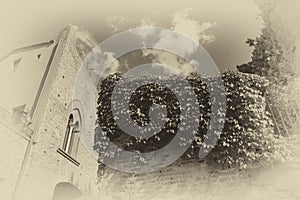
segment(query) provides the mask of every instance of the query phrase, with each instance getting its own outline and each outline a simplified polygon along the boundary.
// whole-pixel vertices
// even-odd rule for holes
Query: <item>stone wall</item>
[[[97,197],[93,199],[105,199],[109,200],[116,199],[126,200],[130,199],[135,200],[143,200],[147,199],[156,200],[226,200],[244,199],[247,200],[270,200],[290,199],[292,200],[300,198],[300,163],[299,150],[292,153],[296,157],[288,163],[275,163],[262,167],[254,166],[246,170],[239,171],[235,169],[227,170],[214,170],[210,168],[204,163],[200,163],[195,161],[183,162],[178,162],[159,171],[145,174],[140,174],[134,175],[121,172],[106,168],[102,168],[99,172],[99,186],[100,190]],[[300,145],[299,135],[295,135],[291,140],[291,144]]]
[[[237,199],[252,190],[251,185],[259,176],[262,171],[260,168],[253,168],[243,171],[239,171],[234,169],[230,170],[221,170],[215,171],[210,168],[204,163],[200,163],[194,160],[193,161],[179,162],[173,164],[159,171],[145,174],[138,174],[134,175],[116,171],[111,169],[105,168],[101,170],[99,178],[99,189],[100,187],[99,197],[103,196],[108,199],[131,199],[135,200],[146,199],[157,199],[164,200],[175,199],[182,200],[203,199],[207,200],[214,199]],[[242,198],[251,200],[251,195],[247,194],[249,198]],[[241,188],[238,190],[235,188]]]
[[[33,127],[36,127],[30,152],[21,185],[18,194],[17,199],[27,200],[28,199],[32,200],[51,199],[56,185],[61,182],[67,182],[72,184],[78,188],[84,195],[89,195],[95,192],[95,187],[97,166],[96,161],[92,158],[83,145],[79,142],[78,152],[75,160],[81,164],[77,167],[73,162],[57,152],[57,150],[62,147],[65,135],[69,115],[71,111],[71,104],[74,80],[78,69],[81,65],[82,59],[79,53],[76,49],[76,43],[80,37],[89,39],[88,34],[74,26],[70,26],[63,30],[59,36],[57,42],[58,44],[57,49],[51,64],[50,70],[41,94],[33,120],[34,120]]]

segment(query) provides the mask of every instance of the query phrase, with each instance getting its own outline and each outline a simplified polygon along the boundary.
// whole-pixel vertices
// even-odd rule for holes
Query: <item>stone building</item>
[[[70,25],[60,33],[57,39],[16,49],[0,60],[1,69],[6,69],[8,80],[1,80],[6,84],[1,84],[2,97],[7,99],[6,104],[0,107],[0,133],[1,141],[0,174],[1,198],[6,199],[38,200],[45,199],[73,199],[82,195],[91,195],[95,193],[95,188],[97,168],[97,162],[90,155],[79,139],[81,128],[80,110],[72,105],[73,82],[84,55],[88,53],[95,44],[93,38],[85,31]]]

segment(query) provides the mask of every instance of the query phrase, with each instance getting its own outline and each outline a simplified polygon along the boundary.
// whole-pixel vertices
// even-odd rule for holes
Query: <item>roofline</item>
[[[22,47],[16,49],[12,51],[0,59],[0,62],[7,58],[8,57],[12,55],[25,52],[25,51],[38,49],[43,47],[47,47],[54,43],[54,40],[51,40],[47,42],[43,42],[35,44]]]

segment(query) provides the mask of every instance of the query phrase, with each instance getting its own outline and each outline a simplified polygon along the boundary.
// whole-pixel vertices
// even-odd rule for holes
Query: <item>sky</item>
[[[252,49],[245,44],[246,38],[253,38],[259,36],[263,25],[263,21],[260,16],[261,12],[255,3],[251,0],[192,0],[186,1],[180,0],[153,0],[149,1],[143,0],[112,0],[108,1],[98,0],[81,1],[67,0],[35,1],[33,0],[21,1],[12,0],[0,3],[0,25],[1,29],[0,34],[0,58],[4,56],[15,48],[51,40],[55,38],[62,29],[69,24],[77,25],[89,31],[99,43],[116,33],[138,27],[155,27],[172,28],[173,30],[181,32],[197,41],[203,46],[213,59],[221,71],[229,69],[236,69],[237,65],[250,61]],[[154,56],[157,61],[162,61],[174,67],[184,69],[185,74],[189,72],[189,66],[178,63],[176,57],[167,53],[151,51],[153,52],[147,52]],[[33,68],[28,67],[23,73],[32,76],[26,79],[26,84],[31,85],[37,84],[32,80],[41,80],[34,75]],[[9,97],[6,102],[11,103],[10,108],[19,105],[9,100],[13,98],[3,91],[0,91],[3,96]],[[7,88],[6,92],[20,94],[17,89]],[[5,74],[0,73],[0,80],[8,80]],[[30,100],[32,93],[26,93],[26,98]],[[23,99],[17,96],[13,99]],[[131,64],[137,64],[134,60]],[[12,81],[17,85],[16,81]]]
[[[125,30],[139,26],[153,26],[169,28],[179,23],[178,29],[182,31],[186,30],[185,21],[196,28],[199,24],[200,32],[204,30],[204,37],[209,36],[213,41],[210,42],[200,41],[205,48],[212,57],[220,69],[234,69],[236,65],[249,61],[252,49],[245,44],[245,39],[255,37],[259,35],[263,24],[258,7],[250,0],[192,0],[188,1],[176,0],[153,0],[149,1],[141,0],[128,0],[124,1],[118,0],[102,1],[104,0],[80,1],[72,1],[68,0],[64,1],[55,0],[49,1],[17,1],[13,0],[0,3],[0,24],[1,28],[0,47],[0,58],[4,55],[15,48],[55,38],[58,33],[62,29],[68,24],[78,25],[90,31],[99,43],[116,32]],[[195,33],[189,31],[191,38]],[[181,17],[185,15],[186,19]]]

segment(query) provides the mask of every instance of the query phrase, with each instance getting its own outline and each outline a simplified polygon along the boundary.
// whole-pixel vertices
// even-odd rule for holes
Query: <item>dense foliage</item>
[[[224,82],[225,94],[220,94],[226,96],[227,110],[219,110],[218,114],[226,116],[225,124],[221,134],[216,133],[219,138],[218,142],[207,158],[208,160],[227,168],[233,167],[246,168],[248,164],[264,160],[269,160],[275,158],[281,158],[281,152],[278,145],[278,139],[274,135],[274,130],[271,118],[265,108],[266,104],[264,96],[268,81],[261,77],[256,75],[252,75],[236,72],[227,72],[222,74],[222,78]],[[167,112],[166,116],[167,118],[164,128],[154,136],[146,139],[136,138],[129,135],[122,131],[116,124],[111,108],[112,104],[117,107],[124,103],[123,99],[117,102],[111,102],[111,96],[116,84],[118,85],[122,74],[115,74],[109,76],[101,82],[99,93],[98,106],[98,127],[96,128],[95,143],[95,148],[101,153],[111,142],[103,140],[103,135],[108,136],[109,140],[123,149],[129,151],[148,152],[161,148],[170,142],[176,133],[180,119],[180,105],[173,92],[169,89],[156,84],[151,84],[145,85],[136,90],[131,96],[129,110],[127,111],[131,117],[140,127],[150,122],[149,110],[154,103],[163,105]],[[204,139],[210,122],[211,110],[211,101],[208,89],[207,84],[215,84],[215,79],[207,79],[204,83],[200,76],[195,74],[187,77],[188,81],[192,87],[198,99],[200,112],[198,129],[196,132],[193,143],[184,156],[186,158],[197,157],[200,146],[205,146]],[[135,78],[131,77],[122,82],[123,90],[127,90],[131,84],[135,84]],[[164,81],[176,81],[176,77],[163,77]],[[107,157],[117,156],[117,152],[106,152]],[[151,76],[143,78],[151,80]],[[178,91],[181,87],[178,84]]]
[[[292,64],[293,54],[295,49],[292,49],[291,52],[284,52],[277,39],[276,34],[271,28],[271,24],[267,23],[260,36],[254,39],[249,39],[245,42],[251,47],[253,47],[252,58],[250,62],[237,66],[238,70],[245,73],[256,74],[269,80],[270,83],[267,89],[267,99],[269,103],[268,107],[268,111],[272,113],[277,127],[275,130],[276,134],[287,135],[292,131],[293,125],[297,122],[297,118],[292,109],[295,99],[293,85],[291,88],[291,84],[293,81],[293,77],[294,73]]]
[[[275,33],[269,27],[265,27],[262,31],[261,35],[254,39],[247,39],[246,43],[250,46],[254,48],[252,52],[252,58],[250,62],[241,65],[237,67],[241,72],[255,74],[262,76],[266,78],[273,84],[286,85],[289,77],[293,74],[291,70],[286,66],[282,66],[284,60],[282,47],[280,46]]]

